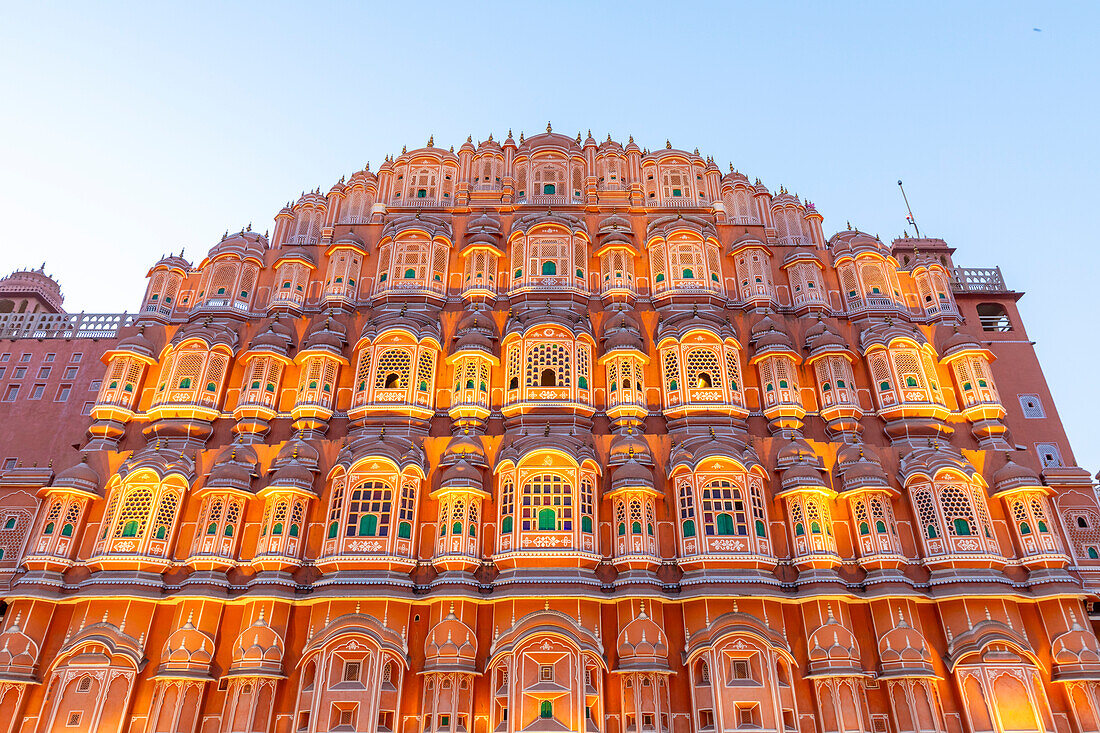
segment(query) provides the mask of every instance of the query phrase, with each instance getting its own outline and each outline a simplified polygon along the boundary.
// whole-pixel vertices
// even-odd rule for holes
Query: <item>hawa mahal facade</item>
[[[367,731],[382,733],[702,733],[724,731],[783,733],[1100,732],[1100,651],[1092,612],[1100,582],[1100,511],[1089,475],[1076,465],[1019,314],[998,269],[961,269],[943,239],[903,237],[888,244],[849,225],[828,237],[815,206],[692,152],[553,133],[407,151],[284,206],[269,237],[248,228],[222,237],[198,262],[170,255],[153,264],[137,314],[65,314],[60,289],[40,268],[0,280],[0,730],[9,732],[276,733]]]

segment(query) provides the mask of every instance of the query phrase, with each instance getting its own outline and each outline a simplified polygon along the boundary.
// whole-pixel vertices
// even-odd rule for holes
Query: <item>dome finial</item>
[[[548,133],[552,132],[552,127],[550,121],[548,121],[546,128],[546,132]]]

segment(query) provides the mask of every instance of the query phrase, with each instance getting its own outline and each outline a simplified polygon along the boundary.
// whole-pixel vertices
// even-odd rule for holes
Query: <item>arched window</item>
[[[345,533],[347,537],[384,537],[388,536],[391,519],[393,492],[393,487],[385,482],[377,481],[366,481],[352,489],[348,496],[348,506]]]
[[[1011,321],[1004,306],[998,303],[982,303],[977,306],[977,311],[983,331],[992,332],[1007,332],[1013,330]]]
[[[558,474],[542,474],[531,479],[523,486],[522,499],[522,531],[572,531],[574,517],[573,490],[567,480]]]

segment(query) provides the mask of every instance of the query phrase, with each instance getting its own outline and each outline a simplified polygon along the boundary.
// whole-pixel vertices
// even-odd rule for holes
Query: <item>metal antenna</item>
[[[907,199],[904,189],[902,180],[898,179],[897,183],[900,189],[908,211],[907,222],[914,227],[917,237],[920,238],[920,233],[911,208]]]

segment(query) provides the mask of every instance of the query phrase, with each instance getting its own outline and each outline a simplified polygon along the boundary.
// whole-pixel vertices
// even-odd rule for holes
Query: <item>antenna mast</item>
[[[900,178],[897,183],[900,189],[908,211],[907,222],[914,227],[916,235],[919,239],[921,235],[911,208],[907,199],[904,189],[902,180]]]

